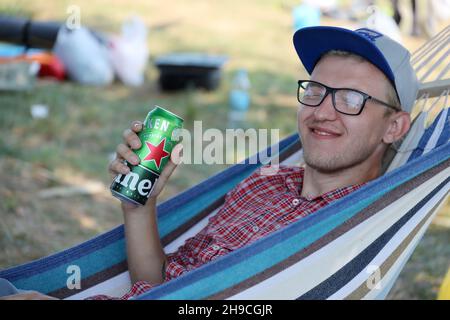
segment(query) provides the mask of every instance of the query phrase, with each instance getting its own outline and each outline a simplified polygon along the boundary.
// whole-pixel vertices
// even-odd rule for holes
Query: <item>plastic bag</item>
[[[55,45],[53,49],[55,54],[59,57],[65,66],[69,77],[72,80],[84,84],[101,86],[110,84],[114,78],[114,71],[109,59],[107,50],[88,29],[82,27],[77,29],[70,30],[64,27],[59,30]]]
[[[380,32],[394,40],[402,44],[402,38],[401,33],[399,28],[392,17],[387,15],[381,11],[375,6],[368,6],[367,11],[370,15],[366,21],[366,27]]]
[[[131,86],[139,86],[143,84],[144,80],[144,74],[148,59],[149,53],[147,42],[147,29],[143,21],[137,17],[133,17],[123,24],[121,36],[111,36],[109,39],[109,55],[111,62],[118,77],[124,84]]]

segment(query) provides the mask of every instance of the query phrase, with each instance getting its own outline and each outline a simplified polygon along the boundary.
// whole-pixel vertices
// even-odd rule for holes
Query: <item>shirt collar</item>
[[[364,184],[358,184],[347,186],[332,190],[321,195],[311,198],[303,197],[308,201],[312,201],[323,200],[329,203],[340,198],[345,196],[358,189],[364,185]],[[295,170],[292,174],[288,175],[285,181],[286,182],[286,186],[291,192],[295,192],[300,196],[302,191],[304,176],[304,168],[300,166],[299,170]]]

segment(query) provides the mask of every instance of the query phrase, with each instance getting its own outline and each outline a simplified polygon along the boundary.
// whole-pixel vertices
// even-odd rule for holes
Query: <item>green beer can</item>
[[[143,129],[138,135],[141,141],[141,148],[135,151],[141,162],[136,166],[126,163],[131,171],[126,175],[118,174],[112,183],[110,188],[113,195],[121,200],[133,203],[139,205],[144,205],[151,194],[156,183],[164,167],[169,160],[173,147],[178,143],[179,137],[179,131],[182,127],[183,119],[172,113],[158,106],[149,112],[145,120]]]

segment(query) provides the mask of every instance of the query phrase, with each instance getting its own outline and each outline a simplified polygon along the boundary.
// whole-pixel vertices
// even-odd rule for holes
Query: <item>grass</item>
[[[107,188],[112,180],[106,170],[111,154],[121,139],[122,132],[134,119],[143,119],[153,105],[160,105],[185,118],[187,128],[192,127],[193,120],[203,120],[203,127],[225,129],[228,109],[228,92],[232,76],[237,69],[244,68],[248,70],[252,86],[251,90],[252,102],[248,117],[248,125],[257,128],[279,128],[281,137],[295,131],[297,105],[295,97],[296,79],[308,76],[299,64],[291,42],[291,24],[290,7],[298,1],[180,1],[163,2],[155,0],[136,2],[96,0],[63,1],[59,0],[44,1],[2,0],[0,12],[19,15],[39,20],[65,20],[67,6],[74,4],[81,8],[81,23],[106,32],[119,32],[121,22],[133,13],[138,13],[149,27],[150,63],[146,72],[147,83],[141,88],[127,88],[118,83],[102,88],[84,86],[69,82],[39,81],[31,92],[0,92],[0,178],[9,183],[0,185],[0,268],[15,265],[50,254],[81,242],[122,223],[118,202],[108,192]],[[199,90],[168,94],[159,91],[157,84],[158,73],[151,63],[156,56],[173,51],[200,51],[227,55],[230,59],[225,66],[221,87],[213,92]],[[390,298],[420,298],[433,299],[436,295],[436,289],[450,263],[449,228],[433,224],[402,273]],[[160,199],[165,199],[195,184],[225,167],[224,165],[182,165],[175,173]],[[104,186],[104,190],[89,196],[82,195],[44,199],[39,192],[49,188],[99,182]],[[46,104],[49,108],[49,117],[45,119],[32,119],[29,108],[34,104]],[[439,213],[439,217],[450,218],[449,202]],[[410,49],[415,49],[423,40],[411,39]],[[349,24],[324,19],[325,24]]]

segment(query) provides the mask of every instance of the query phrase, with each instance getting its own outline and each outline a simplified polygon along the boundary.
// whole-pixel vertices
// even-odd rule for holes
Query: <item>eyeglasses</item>
[[[365,105],[366,101],[370,99],[378,103],[400,112],[399,108],[388,104],[373,97],[363,92],[354,89],[344,88],[332,88],[315,81],[303,80],[299,80],[298,83],[297,99],[301,104],[312,107],[317,107],[322,103],[329,93],[331,93],[333,106],[335,110],[343,114],[356,116],[361,113]]]

